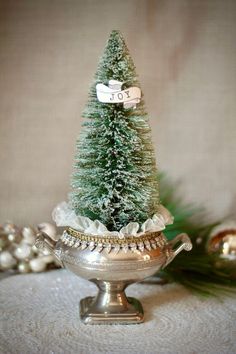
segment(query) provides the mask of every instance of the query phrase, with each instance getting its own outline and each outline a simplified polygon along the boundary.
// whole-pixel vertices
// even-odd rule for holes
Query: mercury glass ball
[[[4,269],[9,269],[13,267],[14,265],[15,267],[16,261],[15,259],[9,251],[4,251],[0,253],[0,267]]]

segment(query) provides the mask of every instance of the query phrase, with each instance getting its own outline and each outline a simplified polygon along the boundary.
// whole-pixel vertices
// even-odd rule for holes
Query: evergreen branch
[[[220,223],[220,221],[209,224],[203,222],[202,213],[202,208],[197,207],[188,204],[184,204],[180,197],[176,197],[176,189],[163,173],[159,176],[161,196],[162,203],[166,208],[170,210],[175,218],[174,224],[167,227],[164,233],[169,240],[178,234],[184,232],[188,233],[193,244],[193,249],[189,252],[182,252],[163,270],[158,275],[163,277],[169,281],[177,282],[183,285],[189,289],[194,293],[204,297],[211,296],[229,295],[236,294],[236,271],[232,272],[231,263],[222,262],[220,269],[216,267],[218,260],[217,256],[209,255],[206,251],[206,245],[210,231],[214,227]]]

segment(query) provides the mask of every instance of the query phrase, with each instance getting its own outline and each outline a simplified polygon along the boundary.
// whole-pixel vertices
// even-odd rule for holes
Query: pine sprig
[[[166,237],[170,240],[178,234],[185,231],[190,237],[193,244],[193,249],[189,252],[181,252],[159,275],[170,281],[177,282],[185,286],[195,293],[204,297],[211,296],[217,296],[227,294],[236,294],[236,277],[232,279],[232,272],[228,263],[224,261],[220,263],[220,268],[216,267],[219,262],[217,256],[211,256],[206,251],[206,245],[209,234],[213,227],[220,223],[220,221],[211,224],[204,222],[202,208],[197,207],[188,204],[184,204],[180,197],[176,196],[176,188],[163,173],[159,178],[161,195],[160,195],[162,204],[169,209],[175,218],[174,224],[167,227],[165,231]]]

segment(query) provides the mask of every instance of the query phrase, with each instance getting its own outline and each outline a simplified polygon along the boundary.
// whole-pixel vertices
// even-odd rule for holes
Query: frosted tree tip
[[[112,30],[110,36],[118,36],[116,35],[121,36],[122,36],[121,31],[119,30]]]
[[[123,43],[124,39],[124,38],[120,30],[112,30],[109,37],[109,40],[115,40],[122,41]]]

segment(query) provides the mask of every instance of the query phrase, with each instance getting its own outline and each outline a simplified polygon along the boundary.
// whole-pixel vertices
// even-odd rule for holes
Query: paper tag
[[[96,87],[97,97],[100,102],[105,103],[123,103],[124,108],[128,109],[132,107],[136,109],[136,104],[140,102],[141,98],[141,92],[140,88],[136,87],[132,87],[122,90],[121,89],[123,83],[119,81],[115,80],[109,80],[109,85],[107,86],[103,84],[97,84]]]

